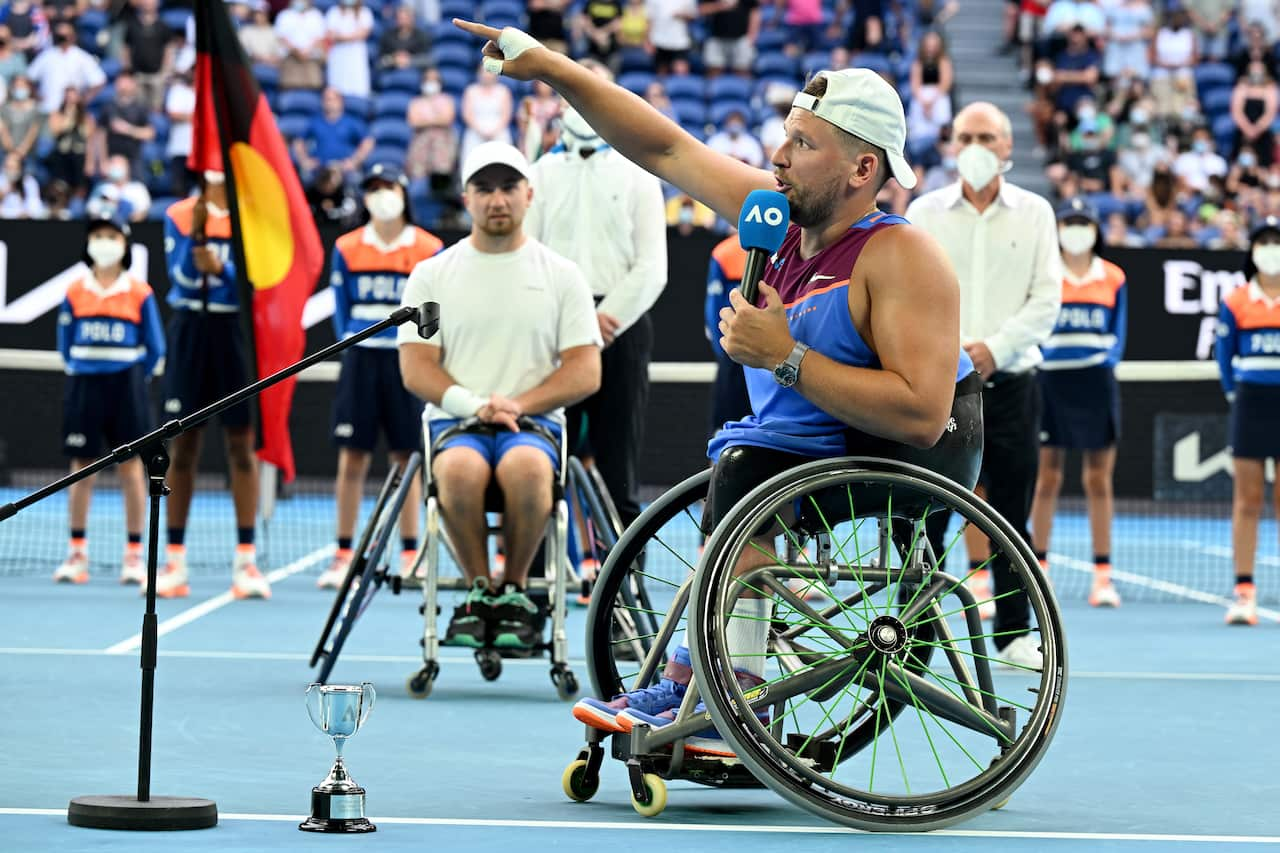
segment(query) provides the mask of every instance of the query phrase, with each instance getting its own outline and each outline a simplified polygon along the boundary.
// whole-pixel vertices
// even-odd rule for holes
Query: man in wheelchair
[[[463,422],[468,428],[453,431],[430,460],[444,522],[471,590],[454,614],[443,642],[473,648],[530,649],[539,641],[538,610],[523,588],[551,512],[565,407],[594,393],[599,388],[601,341],[590,291],[578,267],[524,234],[521,224],[533,196],[526,157],[510,145],[490,141],[475,148],[462,166],[463,202],[473,221],[470,236],[414,268],[402,295],[406,306],[433,300],[440,305],[441,326],[434,337],[424,342],[411,327],[402,328],[399,338],[400,365],[406,387],[425,401],[430,441]],[[490,589],[485,494],[496,488],[501,498],[506,563],[501,589]],[[517,420],[530,416],[542,429],[521,431]]]

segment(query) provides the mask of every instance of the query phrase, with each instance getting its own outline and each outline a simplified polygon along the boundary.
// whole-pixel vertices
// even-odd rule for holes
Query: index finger
[[[467,32],[477,36],[497,42],[501,34],[501,30],[490,26],[457,18],[452,18],[453,25]]]

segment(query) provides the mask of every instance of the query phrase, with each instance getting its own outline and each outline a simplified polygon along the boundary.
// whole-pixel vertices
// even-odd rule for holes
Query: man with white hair
[[[1062,272],[1054,211],[1046,200],[1003,179],[1014,145],[1009,117],[989,102],[976,102],[961,110],[952,124],[959,181],[915,199],[906,217],[936,238],[951,259],[960,281],[960,332],[964,347],[983,380],[984,456],[981,479],[991,506],[1030,542],[1027,526],[1038,466],[1040,403],[1034,370],[1042,358],[1038,347],[1053,331],[1060,305]],[[975,597],[981,602],[991,601],[991,579],[995,588],[995,636],[1001,659],[1021,667],[1039,668],[1042,658],[1036,639],[1030,632],[1030,608],[1025,592],[1017,588],[1017,577],[1002,556],[992,561],[990,574],[978,568],[986,562],[970,537],[970,559],[975,578]]]

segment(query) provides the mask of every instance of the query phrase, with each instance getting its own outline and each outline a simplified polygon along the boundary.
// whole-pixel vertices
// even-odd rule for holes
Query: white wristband
[[[449,387],[442,396],[440,407],[449,414],[458,418],[466,418],[474,416],[483,406],[487,404],[488,400],[463,386],[456,384]]]

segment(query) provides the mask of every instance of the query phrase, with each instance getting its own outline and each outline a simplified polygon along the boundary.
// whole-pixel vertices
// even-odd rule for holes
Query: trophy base
[[[310,817],[298,826],[303,831],[329,833],[363,833],[376,831],[376,827],[364,815],[364,788],[347,789],[340,793],[334,793],[318,787],[312,789],[312,807]]]
[[[145,802],[127,795],[111,796],[80,796],[70,801],[67,812],[68,824],[81,827],[105,829],[157,831],[194,830],[214,827],[217,823],[217,809],[214,801],[198,798],[172,797],[153,797]]]

